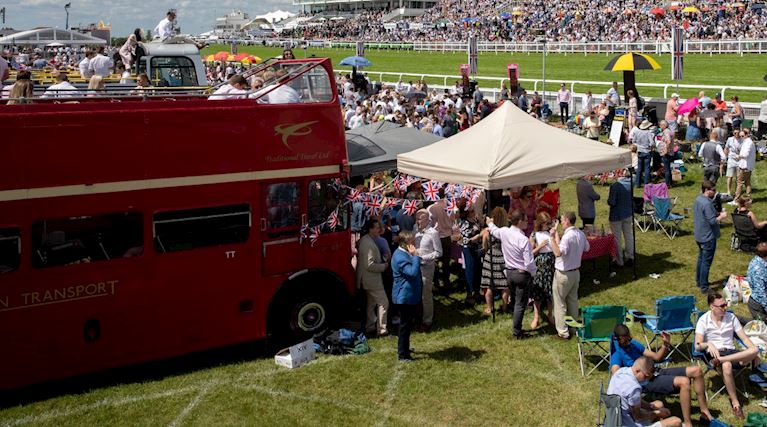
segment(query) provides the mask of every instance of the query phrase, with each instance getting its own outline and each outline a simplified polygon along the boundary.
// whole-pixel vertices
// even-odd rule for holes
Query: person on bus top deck
[[[226,84],[222,86],[209,96],[209,100],[238,99],[243,99],[247,97],[248,89],[247,91],[248,84],[245,78],[241,75],[233,75]]]
[[[160,21],[153,31],[154,36],[154,40],[158,40],[164,43],[183,43],[194,44],[199,50],[207,46],[207,43],[199,43],[187,37],[176,36],[176,21],[177,13],[175,9],[171,9],[166,13],[166,17]]]
[[[279,104],[300,103],[300,94],[286,82],[288,75],[288,71],[285,69],[280,69],[275,72],[275,81],[261,90],[250,95],[253,98],[258,98],[258,103]]]

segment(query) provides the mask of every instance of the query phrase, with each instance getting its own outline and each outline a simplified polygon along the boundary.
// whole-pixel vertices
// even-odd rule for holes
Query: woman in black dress
[[[495,238],[490,235],[486,228],[481,232],[483,248],[485,252],[482,261],[482,268],[481,289],[485,296],[485,300],[487,305],[484,311],[484,315],[491,315],[493,306],[493,295],[495,290],[502,290],[502,312],[506,312],[510,295],[510,293],[504,271],[505,265],[500,240]],[[501,227],[508,226],[508,215],[506,211],[503,207],[496,207],[491,212],[490,216],[493,220],[496,226]]]

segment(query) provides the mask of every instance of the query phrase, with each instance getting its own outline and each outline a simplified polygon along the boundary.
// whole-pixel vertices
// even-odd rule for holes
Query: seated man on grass
[[[651,359],[641,356],[629,367],[620,368],[614,372],[610,380],[607,393],[621,396],[621,425],[625,427],[640,427],[645,426],[658,427],[681,426],[681,420],[677,417],[670,417],[670,411],[664,407],[661,401],[648,402],[641,400],[641,387],[640,383],[648,380],[653,377],[654,363]]]
[[[694,384],[699,403],[702,422],[710,421],[713,417],[708,409],[704,387],[703,370],[698,366],[682,367],[659,369],[648,381],[641,383],[643,392],[666,395],[679,393],[680,399],[680,404],[683,416],[684,426],[692,426],[691,411],[691,393],[690,380],[695,379]],[[632,338],[629,329],[621,323],[614,328],[614,336],[615,340],[610,362],[612,375],[622,367],[631,367],[635,361],[644,356],[656,362],[664,360],[670,351],[670,334],[662,332],[663,347],[657,351],[653,351]]]
[[[695,333],[695,347],[697,351],[703,352],[707,362],[722,373],[725,386],[731,401],[734,415],[739,418],[744,418],[742,408],[738,400],[732,368],[755,361],[758,363],[758,349],[745,333],[738,318],[732,313],[727,311],[727,303],[720,293],[713,292],[708,294],[708,303],[711,309],[701,316],[697,323]],[[747,348],[741,351],[736,349],[734,339],[736,334]]]

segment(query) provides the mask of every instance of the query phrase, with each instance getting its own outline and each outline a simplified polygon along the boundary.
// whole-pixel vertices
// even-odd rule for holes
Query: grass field
[[[63,392],[17,405],[0,404],[0,425],[200,425],[408,426],[413,425],[460,426],[594,426],[599,383],[609,381],[605,369],[585,379],[580,376],[575,341],[564,342],[552,339],[553,329],[545,323],[528,341],[512,341],[510,315],[500,315],[495,323],[481,315],[482,306],[465,307],[460,293],[437,296],[435,330],[428,334],[415,333],[412,344],[416,349],[417,362],[406,364],[396,362],[396,338],[371,339],[372,352],[362,356],[320,356],[318,360],[296,370],[279,369],[268,355],[243,349],[236,359],[213,357],[203,361],[206,366],[187,370],[175,362],[151,376],[127,374],[76,393]],[[681,236],[672,241],[654,232],[637,233],[638,279],[633,281],[630,269],[621,270],[615,278],[608,278],[605,259],[584,265],[580,291],[580,305],[620,304],[650,312],[657,297],[678,294],[699,294],[693,282],[697,249],[692,236],[692,219],[686,219]],[[730,225],[724,225],[710,278],[719,282],[732,273],[744,273],[751,256],[729,250]],[[678,210],[691,205],[699,191],[700,167],[692,164],[684,182],[670,192],[679,197]],[[755,209],[760,219],[767,215],[767,172],[759,161],[754,178]],[[710,403],[714,414],[734,424],[727,397],[718,397]],[[563,209],[575,209],[574,182],[561,182]],[[606,187],[598,187],[603,201],[598,203],[597,224],[607,224]],[[742,402],[746,411],[765,411],[757,405],[764,393],[754,389],[755,396]],[[665,400],[675,414],[681,414],[676,397]],[[698,308],[706,309],[705,299],[698,297]],[[739,314],[747,313],[743,304],[735,307]],[[525,328],[532,318],[529,312],[525,315]],[[637,325],[633,330],[635,337],[642,337]],[[660,273],[660,279],[649,278],[650,273]]]
[[[767,62],[762,55],[753,54],[741,56],[733,54],[717,55],[690,54],[685,57],[685,79],[679,83],[688,85],[741,86],[767,87],[763,78],[767,72]],[[367,70],[376,79],[375,72],[391,72],[412,73],[409,77],[405,75],[404,80],[419,78],[423,74],[458,75],[459,65],[467,61],[466,53],[440,53],[368,50],[365,55],[374,65]],[[604,66],[614,55],[592,54],[585,56],[581,54],[549,54],[546,65],[547,91],[558,90],[560,80],[593,81],[623,81],[622,73],[603,71]],[[507,63],[516,63],[520,64],[520,78],[542,79],[542,54],[501,54],[483,53],[478,56],[478,75],[488,77],[505,77]],[[662,70],[637,72],[636,81],[642,83],[674,84],[670,77],[671,55],[651,55],[661,64]],[[306,56],[330,57],[336,69],[341,59],[354,54],[354,50],[334,49],[306,49]],[[281,49],[257,46],[239,46],[239,52],[251,52],[263,58],[271,57],[281,54]],[[739,95],[742,102],[760,102],[767,92],[749,92],[728,90],[725,95]],[[576,85],[576,91],[593,90],[595,95],[606,93],[608,87]],[[662,89],[641,88],[643,96],[662,96]],[[205,48],[204,55],[223,50],[229,51],[229,46],[218,45]],[[697,95],[698,89],[680,89],[679,93],[684,98]],[[295,49],[296,57],[304,57],[304,49]],[[426,79],[430,83],[442,83],[443,79]],[[717,90],[708,89],[709,95],[713,96]],[[532,83],[524,83],[525,87],[532,88]]]

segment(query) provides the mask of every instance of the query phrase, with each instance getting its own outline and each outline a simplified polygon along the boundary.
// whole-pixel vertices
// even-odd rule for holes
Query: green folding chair
[[[609,367],[610,355],[610,344],[615,326],[624,323],[627,310],[625,306],[587,306],[580,309],[581,320],[577,321],[570,316],[565,316],[565,322],[568,326],[576,329],[579,359],[582,376],[588,376],[604,363]],[[598,362],[586,374],[585,367],[585,359],[589,356],[598,356]]]

